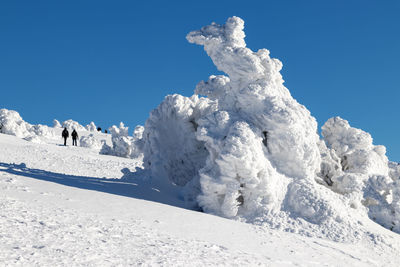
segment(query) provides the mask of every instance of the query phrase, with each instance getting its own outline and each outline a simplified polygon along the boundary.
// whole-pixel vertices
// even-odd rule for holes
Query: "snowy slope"
[[[370,224],[371,234],[351,242],[335,242],[320,238],[308,237],[300,231],[293,233],[247,224],[177,207],[182,204],[179,199],[170,198],[159,188],[154,188],[139,175],[124,174],[120,171],[128,167],[132,172],[141,163],[134,160],[102,155],[93,150],[77,147],[64,147],[52,141],[48,144],[36,144],[8,135],[0,134],[0,203],[1,207],[0,222],[0,265],[11,266],[19,265],[28,266],[76,266],[83,265],[98,266],[133,265],[156,266],[192,266],[215,265],[236,266],[240,265],[251,266],[257,265],[282,266],[298,265],[303,266],[342,266],[346,265],[365,266],[400,266],[400,237],[369,220],[359,222],[363,224]]]

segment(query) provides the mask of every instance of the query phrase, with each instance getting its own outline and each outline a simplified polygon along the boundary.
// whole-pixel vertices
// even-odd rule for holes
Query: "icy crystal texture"
[[[351,127],[348,122],[338,117],[330,119],[322,128],[324,139],[320,140],[317,130],[317,122],[307,109],[296,101],[284,85],[280,71],[283,63],[271,57],[268,50],[262,49],[255,52],[246,47],[243,19],[231,16],[223,26],[213,23],[187,35],[187,40],[191,43],[202,45],[216,67],[227,75],[211,75],[207,81],[201,81],[196,87],[194,96],[169,95],[150,115],[139,143],[144,155],[144,167],[150,171],[152,179],[164,184],[166,180],[171,184],[182,188],[183,197],[206,212],[230,218],[240,218],[250,222],[261,222],[279,226],[292,219],[298,223],[307,222],[312,229],[317,223],[322,233],[335,239],[339,238],[344,228],[358,229],[356,216],[368,216],[389,229],[399,231],[399,180],[400,167],[394,163],[389,163],[385,154],[385,146],[373,146],[370,134]]]
[[[173,96],[167,96],[163,103],[153,112],[146,124],[144,134],[144,148],[145,164],[157,177],[164,176],[175,184],[192,186],[194,191],[198,190],[197,200],[200,207],[207,212],[229,217],[239,216],[256,217],[273,209],[281,210],[288,186],[294,191],[297,183],[309,185],[302,186],[304,195],[312,195],[308,190],[313,190],[315,173],[319,170],[321,162],[318,144],[317,123],[308,110],[291,97],[290,93],[283,85],[283,80],[279,72],[283,66],[279,60],[270,58],[268,50],[264,49],[254,52],[247,48],[244,39],[244,23],[239,17],[232,17],[223,25],[213,24],[188,34],[187,38],[189,42],[203,45],[205,50],[219,70],[224,71],[227,75],[213,76],[197,85],[195,93],[208,98]],[[289,200],[286,204],[298,207],[295,199]],[[298,213],[303,212],[300,206]]]

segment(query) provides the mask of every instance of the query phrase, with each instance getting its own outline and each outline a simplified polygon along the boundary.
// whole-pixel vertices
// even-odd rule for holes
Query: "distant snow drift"
[[[32,142],[41,143],[40,137],[52,138],[56,137],[54,132],[53,129],[45,125],[37,124],[39,125],[32,125],[24,121],[17,111],[10,110],[4,109],[0,109],[0,133],[2,133],[16,136]]]
[[[397,163],[389,163],[383,146],[373,146],[370,134],[351,127],[348,122],[338,117],[330,119],[323,127],[323,141],[317,135],[317,122],[307,109],[296,101],[284,85],[280,71],[283,65],[279,60],[271,58],[267,49],[261,49],[255,52],[246,47],[243,19],[232,17],[223,26],[213,23],[187,35],[187,40],[191,43],[202,45],[218,69],[228,75],[210,76],[207,81],[202,81],[197,85],[194,96],[190,98],[178,95],[169,95],[151,114],[145,125],[141,146],[144,156],[144,167],[151,171],[153,180],[167,180],[174,185],[181,187],[188,204],[197,205],[206,212],[230,218],[240,218],[250,222],[258,222],[279,225],[279,219],[301,221],[313,224],[319,224],[328,236],[339,239],[341,228],[357,229],[357,216],[368,216],[389,229],[400,232],[400,187],[399,183],[400,167]],[[198,93],[208,98],[198,97]]]

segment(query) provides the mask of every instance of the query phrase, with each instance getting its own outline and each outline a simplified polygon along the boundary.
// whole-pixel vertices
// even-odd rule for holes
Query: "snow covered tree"
[[[53,121],[53,127],[56,128],[61,128],[62,127],[59,121],[55,119]]]
[[[128,135],[128,127],[123,126],[125,125],[121,121],[119,126],[120,127],[118,127],[114,125],[113,126],[109,128],[109,133],[110,132],[112,136],[113,152],[114,155],[122,157],[130,157],[130,155],[132,151],[132,141],[130,137]]]
[[[18,137],[23,138],[30,135],[30,133],[31,125],[23,120],[19,113],[13,110],[1,109],[0,110],[0,122],[2,126],[1,132],[5,134],[14,135]]]
[[[259,217],[272,210],[280,210],[290,183],[296,184],[301,180],[306,184],[312,184],[302,190],[312,196],[316,186],[315,173],[319,171],[321,160],[318,144],[317,123],[308,110],[291,97],[290,93],[283,85],[283,80],[279,72],[282,67],[280,60],[270,58],[268,50],[264,49],[254,52],[247,48],[244,40],[243,21],[236,16],[228,19],[225,25],[212,24],[201,29],[188,34],[187,39],[192,43],[202,45],[217,67],[228,75],[211,76],[207,81],[198,83],[195,92],[208,98],[168,96],[160,106],[152,113],[145,126],[144,139],[144,165],[152,171],[154,177],[165,177],[176,185],[199,184],[198,203],[205,211],[228,217],[240,216],[248,218]],[[292,204],[289,200],[288,205],[297,205],[295,197]],[[324,203],[322,209],[330,207]]]
[[[93,134],[88,134],[90,135],[82,136],[81,135],[80,142],[79,141],[80,145],[82,147],[84,147],[99,150],[103,147],[103,142],[97,139]]]
[[[340,158],[340,169],[337,169],[338,161],[334,162],[336,172],[332,172],[331,179],[333,181],[332,190],[348,197],[353,208],[358,208],[362,205],[367,208],[369,217],[387,228],[400,232],[400,212],[399,208],[400,204],[399,185],[400,167],[394,163],[389,163],[386,155],[386,148],[383,146],[374,146],[371,135],[359,129],[351,127],[347,121],[339,117],[335,117],[328,120],[322,127],[322,134],[326,143],[336,158]]]
[[[72,131],[74,129],[77,131],[86,131],[85,127],[84,127],[80,124],[78,122],[71,120],[73,119],[68,119],[70,120],[67,120],[62,123],[62,127],[65,128],[66,128],[70,131]]]
[[[204,211],[230,218],[240,218],[250,221],[264,221],[271,223],[278,217],[304,220],[312,224],[325,225],[331,234],[345,227],[356,229],[358,225],[351,209],[363,212],[389,229],[398,229],[400,198],[398,180],[389,177],[399,176],[400,170],[393,166],[389,169],[384,146],[373,146],[370,134],[351,127],[348,122],[338,117],[330,119],[322,128],[323,141],[317,133],[317,123],[308,110],[294,99],[284,85],[280,71],[283,63],[271,57],[268,50],[262,49],[255,52],[246,47],[243,20],[232,16],[223,26],[213,23],[187,35],[187,41],[203,46],[217,68],[227,75],[213,75],[196,86],[195,93],[207,97],[170,95],[153,111],[147,121],[139,147],[144,152],[144,167],[150,171],[153,181],[162,184],[169,183],[179,188],[188,202],[196,202]]]
[[[93,121],[89,123],[91,124],[86,125],[86,130],[89,131],[93,132],[97,132],[97,128],[94,122]]]

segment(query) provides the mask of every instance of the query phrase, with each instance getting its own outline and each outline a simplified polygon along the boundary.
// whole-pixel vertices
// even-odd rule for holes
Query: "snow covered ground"
[[[100,266],[132,265],[155,266],[194,266],[213,265],[236,266],[290,266],[294,265],[303,266],[400,266],[400,236],[368,220],[359,223],[369,224],[372,233],[352,242],[339,242],[253,225],[180,208],[179,200],[170,198],[138,176],[125,175],[120,171],[128,168],[132,171],[141,163],[131,159],[102,155],[91,149],[61,145],[62,140],[39,144],[29,142],[14,136],[0,134],[0,207],[0,266],[77,266],[81,265]]]

